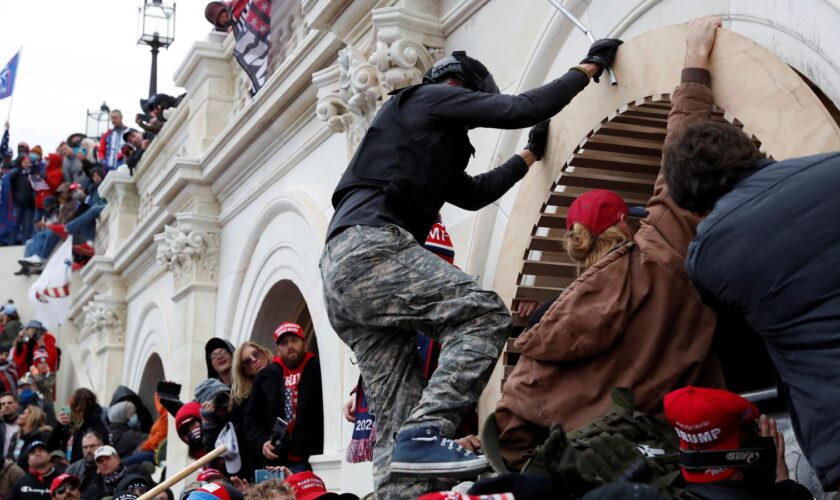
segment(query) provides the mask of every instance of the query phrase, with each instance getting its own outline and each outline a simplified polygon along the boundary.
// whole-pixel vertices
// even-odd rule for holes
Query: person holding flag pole
[[[11,157],[13,153],[9,147],[9,120],[12,108],[14,83],[18,68],[21,48],[0,72],[0,100],[10,97],[5,128],[0,146],[0,162],[5,166],[0,168],[0,245],[9,244],[14,244],[17,221],[11,195],[11,177],[6,169],[8,165],[6,158]]]

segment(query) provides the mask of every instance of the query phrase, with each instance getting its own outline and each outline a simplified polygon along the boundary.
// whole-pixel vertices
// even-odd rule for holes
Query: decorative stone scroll
[[[112,299],[99,295],[82,308],[83,315],[82,336],[86,337],[95,335],[99,344],[103,346],[112,345],[122,346],[125,338],[126,318],[127,307],[124,301]]]
[[[377,111],[391,91],[422,82],[423,73],[440,56],[443,43],[438,19],[432,15],[400,7],[387,7],[373,11],[374,37],[371,50],[364,50],[350,45],[338,52],[337,64],[313,74],[313,83],[319,88],[316,115],[328,124],[331,130],[337,133],[347,132],[351,150],[360,142]]]
[[[218,267],[218,258],[220,238],[219,233],[202,228],[192,228],[178,224],[178,226],[165,226],[164,232],[154,237],[157,247],[156,260],[160,265],[173,274],[176,290],[192,284],[215,284]]]

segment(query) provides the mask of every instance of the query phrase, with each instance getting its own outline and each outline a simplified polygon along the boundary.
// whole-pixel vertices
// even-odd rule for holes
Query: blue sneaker
[[[422,477],[448,477],[452,478],[473,477],[484,471],[488,468],[488,461],[484,456],[478,455],[462,447],[453,440],[441,436],[437,428],[431,427],[425,427],[403,431],[396,436],[390,471],[394,473],[398,473]]]

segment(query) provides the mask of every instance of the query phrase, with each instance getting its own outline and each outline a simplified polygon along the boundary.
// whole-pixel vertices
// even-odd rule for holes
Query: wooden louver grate
[[[604,120],[578,146],[547,194],[538,222],[532,231],[532,237],[523,257],[523,264],[517,279],[517,291],[512,307],[516,308],[519,300],[535,300],[541,303],[554,300],[577,276],[577,267],[565,251],[562,242],[569,205],[582,193],[594,189],[609,189],[617,192],[631,206],[645,206],[652,193],[655,180],[659,171],[670,103],[668,95],[659,95],[629,104]],[[520,356],[513,346],[513,340],[523,329],[525,321],[514,315],[515,327],[505,355],[505,380]],[[712,117],[715,121],[726,121],[722,111],[716,108]],[[739,121],[732,120],[733,125],[743,127]]]

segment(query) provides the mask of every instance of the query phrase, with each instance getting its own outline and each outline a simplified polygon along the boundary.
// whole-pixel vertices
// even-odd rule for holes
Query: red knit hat
[[[280,338],[285,334],[290,333],[298,337],[303,340],[305,339],[303,330],[298,324],[291,322],[284,322],[274,331],[274,339],[275,343],[279,342]]]
[[[758,418],[760,413],[756,406],[739,395],[723,390],[688,386],[667,394],[664,398],[665,417],[675,429],[680,439],[680,448],[685,451],[694,450],[708,451],[738,449],[741,444],[741,426]],[[683,468],[682,473],[687,482],[706,483],[728,479],[734,472],[735,468],[714,468],[690,471]]]
[[[183,424],[192,419],[201,420],[200,411],[201,406],[197,401],[192,401],[184,404],[177,412],[175,418],[176,430],[181,428]]]
[[[606,190],[593,190],[580,195],[571,205],[568,211],[566,222],[567,230],[571,230],[574,223],[581,223],[597,237],[607,229],[621,220],[621,215],[628,215],[628,207],[622,198],[612,191]]]
[[[424,243],[424,248],[434,253],[449,263],[453,265],[455,253],[451,239],[441,219],[439,214],[436,221],[433,225]]]

